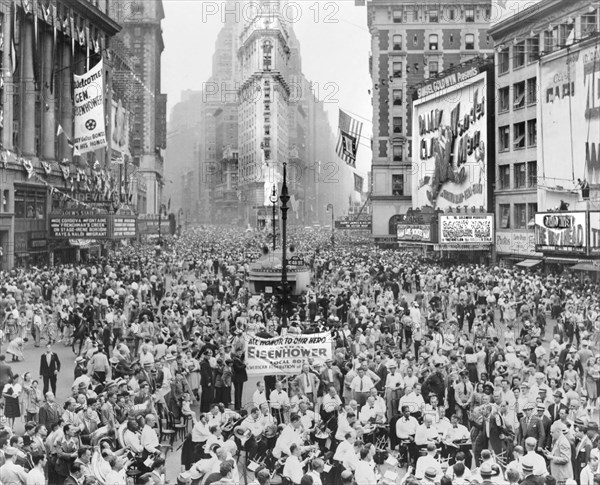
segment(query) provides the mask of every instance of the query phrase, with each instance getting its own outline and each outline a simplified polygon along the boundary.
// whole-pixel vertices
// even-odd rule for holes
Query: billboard
[[[454,73],[431,84],[432,89],[420,88],[418,92],[424,96],[413,102],[413,159],[412,202],[415,207],[431,206],[435,208],[444,209],[467,206],[487,209],[487,152],[490,148],[486,146],[488,137],[486,107],[487,73],[473,68],[465,73]]]
[[[130,156],[129,143],[129,133],[130,129],[129,120],[129,113],[124,107],[120,99],[118,101],[112,100],[111,121],[111,147],[113,160],[123,164],[124,160],[124,155]]]
[[[398,240],[422,241],[427,242],[431,242],[431,224],[397,224],[397,232]]]
[[[590,211],[589,216],[589,255],[600,255],[600,211]]]
[[[587,254],[587,237],[588,233],[587,216],[587,212],[551,212],[549,213],[537,213],[535,216],[535,245],[537,251],[548,252],[557,252],[581,254]]]
[[[596,86],[600,72],[600,55],[597,45],[583,48],[579,45],[573,45],[557,54],[543,57],[540,62],[541,84],[540,103],[540,118],[541,150],[539,171],[547,181],[544,183],[550,188],[557,186],[571,188],[577,183],[577,179],[586,180],[591,185],[600,184],[600,99]]]
[[[535,236],[533,232],[502,231],[496,233],[496,249],[499,254],[516,254],[526,256],[543,256],[535,251]]]
[[[439,215],[439,241],[440,245],[465,245],[472,249],[470,245],[488,245],[494,243],[494,219],[492,214],[458,214],[454,215],[450,214]]]

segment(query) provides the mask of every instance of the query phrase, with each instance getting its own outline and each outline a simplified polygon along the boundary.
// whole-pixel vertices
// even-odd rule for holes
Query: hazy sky
[[[372,115],[369,91],[371,87],[368,64],[371,43],[367,25],[366,7],[356,7],[353,0],[334,1],[324,0],[298,0],[286,11],[285,16],[292,22],[301,46],[303,70],[308,79],[315,83],[315,92],[320,100],[325,100],[332,128],[337,131],[338,107],[356,116],[364,123],[362,140],[359,149],[358,171],[364,174],[370,169],[370,158],[369,147],[372,128],[370,121]],[[168,93],[169,111],[180,99],[181,90],[200,90],[211,74],[213,54],[217,35],[221,27],[224,2],[203,0],[163,0],[165,15],[163,30],[165,49],[162,59],[162,76],[163,92]],[[508,1],[503,9],[494,1],[494,18],[503,18],[536,1]]]

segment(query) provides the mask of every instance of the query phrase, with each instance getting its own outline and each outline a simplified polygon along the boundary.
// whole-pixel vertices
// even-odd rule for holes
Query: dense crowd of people
[[[360,236],[338,234],[335,248],[331,248],[328,232],[291,230],[290,240],[312,271],[311,285],[294,302],[284,327],[277,295],[250,295],[246,286],[250,263],[260,257],[267,234],[223,228],[200,227],[168,240],[161,246],[139,245],[119,248],[101,260],[71,265],[16,270],[0,273],[0,342],[5,353],[0,356],[3,426],[0,432],[0,483],[113,485],[129,483],[164,483],[166,455],[176,453],[184,470],[176,482],[199,484],[254,482],[263,485],[282,481],[287,485],[406,483],[412,484],[521,483],[576,483],[586,485],[600,483],[598,418],[600,382],[600,285],[567,272],[560,275],[425,259],[407,251],[377,249]],[[246,373],[245,352],[248,335],[269,338],[285,333],[329,333],[332,355],[324,362],[308,358],[299,375],[253,379]],[[55,348],[66,345],[72,348],[75,362],[74,375],[67,377]],[[57,397],[57,379],[72,378],[71,395]],[[24,360],[33,367],[22,375],[14,373],[10,362]]]

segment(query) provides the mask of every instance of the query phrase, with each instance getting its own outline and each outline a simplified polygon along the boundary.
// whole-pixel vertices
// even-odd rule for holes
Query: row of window
[[[468,23],[474,23],[476,19],[476,10],[474,6],[470,6],[463,9],[454,7],[450,7],[446,9],[442,9],[429,7],[424,12],[426,22],[433,23],[438,23],[441,21],[453,21],[457,22],[463,20],[463,12],[464,14],[464,21]],[[420,22],[422,19],[416,7],[412,8],[406,7],[403,9],[393,9],[393,23],[407,23]],[[491,8],[487,7],[483,13],[485,21],[491,19]]]
[[[403,78],[403,61],[394,61],[392,64],[392,77],[390,77],[390,82],[393,82],[393,78]],[[429,76],[439,73],[439,69],[440,70],[438,61],[429,60],[426,66],[428,66]],[[415,72],[419,72],[419,63],[415,63],[413,67]],[[411,66],[407,64],[406,69],[406,73],[411,73]],[[450,69],[455,65],[450,62]],[[383,79],[382,83],[388,80]]]
[[[536,77],[529,78],[531,79],[513,84],[512,88],[513,90],[512,105],[513,109],[519,109],[527,106],[537,105],[539,88]],[[511,111],[510,85],[498,90],[498,113]]]
[[[538,209],[537,203],[517,203],[519,204],[514,204],[512,221],[511,216],[510,204],[499,204],[499,211],[498,224],[500,229],[528,229],[528,228],[534,220]]]
[[[428,50],[435,51],[439,50],[439,34],[430,34],[428,38]],[[471,33],[467,33],[465,36],[465,50],[475,50],[475,34]],[[403,36],[400,34],[394,34],[392,37],[393,50],[403,50]],[[413,45],[418,44],[418,34],[414,34],[413,39]],[[450,34],[450,42],[453,43],[453,34]]]
[[[531,161],[524,163],[516,163],[512,165],[500,165],[498,168],[498,180],[497,185],[499,190],[508,190],[512,188],[516,189],[529,188],[535,188],[537,185],[537,161]],[[511,186],[511,169],[512,167],[514,183],[513,186]]]
[[[579,38],[585,38],[590,34],[598,31],[598,9],[595,9],[583,15],[574,22],[561,24],[543,32],[543,44],[540,44],[540,36],[534,37],[518,42],[511,47],[507,47],[498,53],[498,58],[497,62],[499,75],[510,71],[510,62],[512,57],[512,69],[518,69],[526,65],[537,61],[541,51],[548,53],[563,47],[575,40],[576,24],[579,23]]]
[[[513,124],[512,150],[517,150],[527,148],[531,148],[537,146],[537,119],[532,119],[525,122],[525,121]],[[511,142],[510,125],[506,125],[499,128],[498,148],[499,152],[511,151]]]

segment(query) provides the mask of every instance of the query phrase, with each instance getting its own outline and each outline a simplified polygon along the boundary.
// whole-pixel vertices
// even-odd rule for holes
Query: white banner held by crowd
[[[74,102],[75,106],[74,117],[74,145],[81,154],[93,151],[107,146],[104,110],[104,93],[103,64],[101,60],[97,65],[81,76],[74,74]]]
[[[245,362],[248,375],[292,375],[301,373],[303,364],[307,363],[309,358],[314,359],[314,363],[324,363],[326,359],[332,358],[332,336],[327,333],[288,335],[269,339],[265,339],[253,336],[247,336],[246,357]]]

